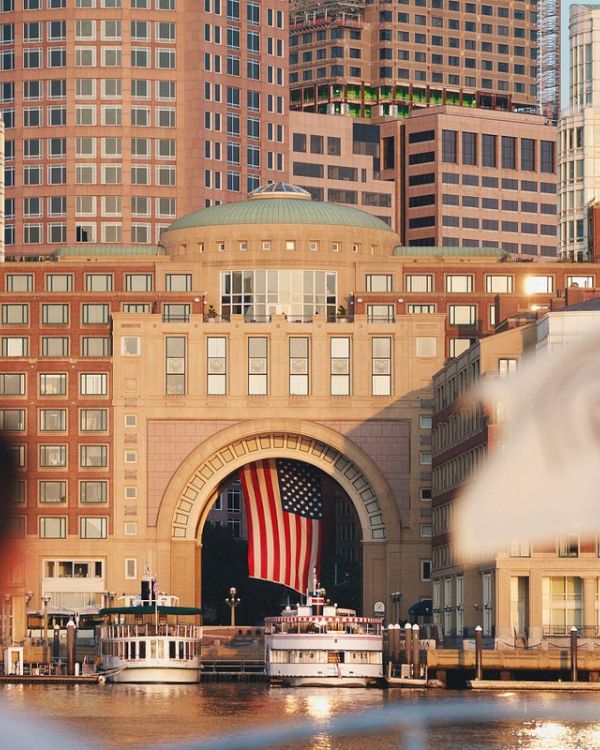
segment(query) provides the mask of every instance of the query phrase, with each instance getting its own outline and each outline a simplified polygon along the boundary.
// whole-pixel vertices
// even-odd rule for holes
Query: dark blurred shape
[[[0,434],[0,544],[8,537],[10,529],[14,505],[16,485],[16,462],[14,454],[6,438]]]

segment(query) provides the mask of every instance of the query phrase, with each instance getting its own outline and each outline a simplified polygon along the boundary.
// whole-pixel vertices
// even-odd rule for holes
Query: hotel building
[[[181,217],[163,233],[161,246],[64,246],[44,261],[0,264],[1,422],[13,444],[20,468],[14,530],[25,546],[12,574],[7,619],[14,633],[22,633],[27,591],[36,609],[43,595],[57,607],[77,608],[102,605],[104,592],[135,592],[147,565],[158,575],[161,587],[189,602],[200,601],[200,546],[203,524],[225,480],[245,463],[262,458],[285,457],[312,462],[336,483],[346,501],[338,516],[352,508],[359,529],[364,612],[396,591],[404,594],[398,616],[431,593],[431,378],[446,362],[495,329],[498,320],[550,307],[573,283],[590,295],[600,284],[600,266],[560,263],[510,261],[494,248],[405,248],[386,222],[355,208],[313,201],[304,189],[278,183],[255,191],[247,201],[206,208]],[[353,556],[357,539],[339,539]]]

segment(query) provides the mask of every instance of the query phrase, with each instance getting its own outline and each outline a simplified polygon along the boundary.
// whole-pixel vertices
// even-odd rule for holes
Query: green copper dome
[[[238,225],[250,224],[254,225],[287,224],[334,225],[386,231],[393,231],[386,223],[374,216],[358,209],[339,204],[327,203],[310,200],[310,195],[302,189],[283,183],[275,183],[266,187],[262,187],[251,193],[247,201],[226,204],[202,209],[184,216],[173,223],[165,232],[198,227]]]

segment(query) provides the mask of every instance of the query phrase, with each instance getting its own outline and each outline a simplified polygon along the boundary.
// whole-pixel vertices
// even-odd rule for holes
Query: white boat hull
[[[337,688],[341,687],[362,688],[367,687],[369,683],[373,681],[373,678],[359,677],[342,677],[308,676],[303,677],[289,677],[279,678],[283,685],[294,687],[328,687]]]
[[[186,668],[150,666],[146,667],[140,666],[126,666],[111,675],[107,675],[107,681],[114,683],[146,683],[169,684],[182,684],[199,683],[201,676],[201,668]]]

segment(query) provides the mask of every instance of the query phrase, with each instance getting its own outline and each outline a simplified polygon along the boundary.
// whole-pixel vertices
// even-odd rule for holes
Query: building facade
[[[413,109],[431,105],[450,104],[508,110],[539,112],[539,4],[547,10],[550,3],[498,0],[482,3],[464,3],[440,0],[405,0],[397,9],[383,3],[322,3],[296,2],[290,20],[290,104],[292,108],[321,113],[337,113],[370,118],[386,115],[405,117]],[[560,6],[553,0],[554,28],[554,46],[549,39],[547,30],[543,37],[547,58],[553,54],[555,72],[560,54],[556,31],[560,24]],[[548,96],[548,83],[545,79],[546,112],[557,113],[559,99],[559,86]]]
[[[65,244],[154,244],[171,221],[199,206],[239,199],[268,179],[281,179],[286,168],[287,56],[287,4],[281,0],[262,2],[208,0],[200,7],[185,0],[47,0],[11,0],[2,6],[2,47],[0,59],[0,110],[6,126],[6,243],[9,256],[38,255]]]
[[[556,253],[556,128],[542,116],[477,109],[467,110],[454,106],[442,106],[414,111],[403,123],[388,121],[381,124],[382,177],[396,180],[398,187],[398,223],[402,244],[410,246],[481,247],[501,248],[504,252],[518,255],[554,257]]]
[[[315,200],[354,205],[376,216],[396,229],[396,207],[398,186],[395,181],[381,179],[381,129],[379,125],[366,121],[358,121],[343,115],[320,116],[314,113],[291,111],[289,116],[290,150],[288,159],[289,167],[294,183],[309,191]]]
[[[600,122],[600,91],[598,81],[600,73],[600,9],[594,4],[578,4],[571,5],[569,31],[569,66],[570,74],[569,107],[563,111],[559,128],[559,145],[560,149],[559,168],[559,250],[561,257],[577,260],[589,260],[594,258],[594,241],[593,224],[589,214],[600,195],[600,154],[596,136]]]
[[[489,453],[503,449],[504,406],[500,400],[487,404],[464,398],[469,389],[489,379],[509,379],[517,373],[523,355],[545,354],[585,335],[598,335],[598,299],[542,314],[525,323],[484,339],[445,366],[434,378],[435,404],[433,422],[433,547],[433,619],[440,627],[446,645],[462,647],[462,639],[473,639],[475,626],[482,626],[484,635],[499,649],[529,646],[568,637],[573,625],[584,638],[595,639],[600,631],[597,603],[600,589],[598,570],[599,547],[597,530],[591,528],[566,528],[553,539],[531,542],[526,530],[489,558],[472,560],[468,564],[458,557],[452,540],[453,510],[463,485],[484,463]],[[579,297],[579,289],[575,288],[573,298]]]

